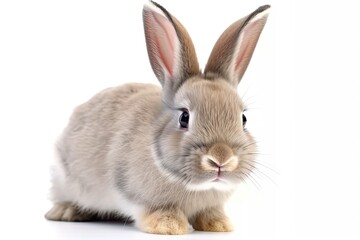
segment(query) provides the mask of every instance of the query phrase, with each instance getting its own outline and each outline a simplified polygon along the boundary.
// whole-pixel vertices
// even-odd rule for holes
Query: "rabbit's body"
[[[53,187],[53,199],[62,202],[70,202],[85,210],[99,212],[99,214],[113,212],[132,218],[138,215],[143,205],[157,207],[162,206],[163,204],[179,206],[186,216],[190,217],[198,211],[208,207],[216,206],[219,202],[223,202],[229,195],[214,190],[210,191],[194,192],[190,191],[182,184],[176,183],[160,172],[153,158],[152,150],[156,128],[145,123],[156,123],[159,115],[169,118],[162,111],[161,90],[159,86],[148,84],[127,84],[122,86],[107,89],[101,92],[85,103],[76,108],[67,127],[58,142],[57,148],[60,162],[55,175]]]
[[[137,226],[144,232],[166,234],[183,234],[187,232],[189,222],[195,230],[211,231],[232,231],[232,226],[224,212],[224,204],[235,188],[254,169],[254,155],[256,151],[256,143],[245,127],[246,119],[243,113],[245,108],[236,88],[247,67],[261,31],[266,21],[268,6],[263,6],[245,18],[239,20],[228,28],[216,43],[203,74],[199,69],[194,48],[185,28],[161,6],[153,2],[145,6],[143,13],[146,39],[150,61],[155,74],[162,86],[132,83],[104,90],[85,103],[76,108],[57,145],[59,161],[54,170],[53,178],[52,199],[55,205],[45,216],[51,220],[74,221],[91,220],[93,216],[122,216],[127,220],[134,220]]]

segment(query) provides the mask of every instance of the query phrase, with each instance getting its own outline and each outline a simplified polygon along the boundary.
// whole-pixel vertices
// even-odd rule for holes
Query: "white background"
[[[208,234],[196,232],[177,239],[359,239],[360,235],[360,60],[360,21],[354,1],[287,1],[223,0],[219,1],[161,0],[162,4],[185,25],[193,39],[202,68],[214,43],[223,30],[234,21],[266,3],[272,4],[272,11],[239,90],[248,106],[248,127],[259,141],[261,152],[258,159],[264,165],[252,180],[240,186],[239,191],[229,203],[227,209],[236,226],[236,232],[231,234]],[[47,200],[49,181],[48,169],[53,159],[53,145],[74,107],[104,88],[131,81],[157,83],[149,64],[144,41],[142,21],[142,0],[110,1],[10,1],[2,0],[0,4],[0,189],[1,196],[0,239],[36,238],[41,239],[155,239],[160,237],[141,233],[131,226],[93,223],[55,223],[44,220],[43,215],[51,205]]]

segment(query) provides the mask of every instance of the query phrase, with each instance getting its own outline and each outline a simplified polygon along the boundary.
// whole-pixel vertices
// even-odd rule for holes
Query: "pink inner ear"
[[[251,57],[255,47],[259,35],[258,31],[259,27],[262,23],[258,21],[255,22],[251,23],[247,25],[241,34],[243,35],[243,36],[240,43],[239,41],[239,47],[238,45],[239,50],[235,60],[235,71],[239,74],[243,74]]]
[[[237,58],[236,57],[235,70],[237,71],[240,65],[243,61],[243,59],[247,51],[248,45],[244,45],[246,46],[243,46],[242,52],[241,50],[240,52]]]
[[[155,12],[152,12],[153,19],[153,23],[154,27],[152,28],[153,32],[151,35],[155,50],[153,53],[156,55],[155,58],[160,64],[158,65],[162,67],[172,79],[174,75],[174,71],[176,46],[177,37],[176,32],[172,24],[168,19],[161,15]]]

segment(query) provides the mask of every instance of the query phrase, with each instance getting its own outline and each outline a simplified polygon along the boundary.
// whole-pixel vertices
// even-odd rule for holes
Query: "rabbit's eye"
[[[183,128],[188,128],[188,124],[190,116],[189,112],[186,110],[182,110],[182,114],[181,114],[179,119],[180,127]]]
[[[243,126],[245,127],[247,120],[246,116],[243,114],[242,115]]]

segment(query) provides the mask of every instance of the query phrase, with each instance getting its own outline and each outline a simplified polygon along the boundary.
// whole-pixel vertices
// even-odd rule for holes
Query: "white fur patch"
[[[261,19],[266,18],[269,14],[271,10],[270,6],[269,8],[268,8],[262,12],[258,14],[253,18],[251,19],[250,23],[253,22],[255,22]]]
[[[186,187],[188,190],[193,191],[205,191],[213,189],[225,192],[234,190],[236,187],[236,185],[225,180],[221,180],[217,181],[209,181],[199,184],[187,184]]]
[[[144,10],[151,11],[155,12],[161,15],[166,18],[167,18],[163,12],[155,5],[150,1],[146,1],[144,5]]]
[[[53,202],[70,202],[76,204],[80,207],[87,209],[98,211],[99,213],[104,212],[119,212],[127,216],[130,216],[135,219],[139,218],[142,207],[130,201],[114,187],[111,187],[111,183],[93,185],[86,189],[79,183],[76,180],[68,179],[61,166],[54,167],[55,172],[53,182]]]

